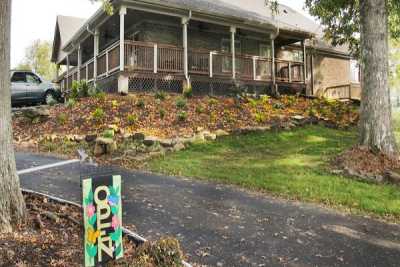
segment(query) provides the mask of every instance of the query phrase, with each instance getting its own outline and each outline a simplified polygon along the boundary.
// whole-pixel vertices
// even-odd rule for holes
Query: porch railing
[[[125,69],[132,71],[160,72],[184,74],[184,49],[181,47],[153,43],[130,41],[125,41],[124,48],[124,61]],[[232,54],[214,51],[200,50],[188,50],[188,68],[189,74],[204,75],[211,77],[232,77]],[[266,81],[272,81],[272,60],[269,58],[247,55],[236,55],[236,77],[243,80]],[[97,78],[101,78],[105,77],[120,69],[120,43],[116,42],[99,54],[96,59],[97,65]],[[304,62],[290,61],[275,59],[275,77],[277,81],[290,83],[295,82],[301,83],[304,82]],[[92,59],[82,64],[79,72],[80,78],[91,82],[95,77],[94,68],[95,60]],[[73,68],[68,73],[68,79],[66,74],[62,75],[68,82],[63,81],[63,86],[71,88],[73,81],[78,80],[78,68]]]

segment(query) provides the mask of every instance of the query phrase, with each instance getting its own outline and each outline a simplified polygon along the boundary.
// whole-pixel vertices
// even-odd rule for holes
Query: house
[[[58,76],[57,80],[63,89],[71,89],[72,82],[78,80],[86,80],[107,91],[125,93],[136,91],[163,90],[173,92],[181,92],[185,84],[191,84],[194,93],[219,95],[226,94],[239,84],[250,92],[273,93],[277,90],[282,93],[304,93],[308,95],[324,95],[338,98],[359,97],[360,85],[351,81],[351,57],[345,47],[335,48],[321,40],[321,27],[289,7],[280,4],[278,14],[273,14],[262,0],[113,0],[114,15],[107,15],[102,8],[87,20],[69,17],[58,16],[56,24],[52,60],[59,68],[66,65],[66,71]]]

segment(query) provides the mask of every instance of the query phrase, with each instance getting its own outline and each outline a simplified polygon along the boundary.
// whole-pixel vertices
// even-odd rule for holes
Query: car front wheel
[[[57,103],[56,98],[53,92],[49,91],[45,94],[44,103],[47,105],[54,104],[56,101]]]

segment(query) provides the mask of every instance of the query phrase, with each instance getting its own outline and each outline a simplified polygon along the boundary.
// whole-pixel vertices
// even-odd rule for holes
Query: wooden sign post
[[[122,214],[121,191],[121,176],[101,176],[93,178],[84,179],[82,183],[83,192],[84,222],[85,237],[84,241],[85,259],[85,267],[91,267],[96,266],[123,257],[122,230]]]

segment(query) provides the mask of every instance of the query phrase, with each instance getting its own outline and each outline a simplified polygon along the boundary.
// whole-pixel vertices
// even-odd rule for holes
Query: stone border
[[[27,189],[21,188],[21,192],[37,195],[48,198],[48,199],[57,203],[71,205],[79,208],[82,209],[82,205],[79,204],[71,201],[66,200],[46,194]],[[128,238],[129,239],[137,244],[143,244],[143,243],[148,241],[148,240],[136,233],[124,227],[122,227],[123,232]],[[185,267],[191,267],[193,266],[185,261],[184,261],[182,262]]]

